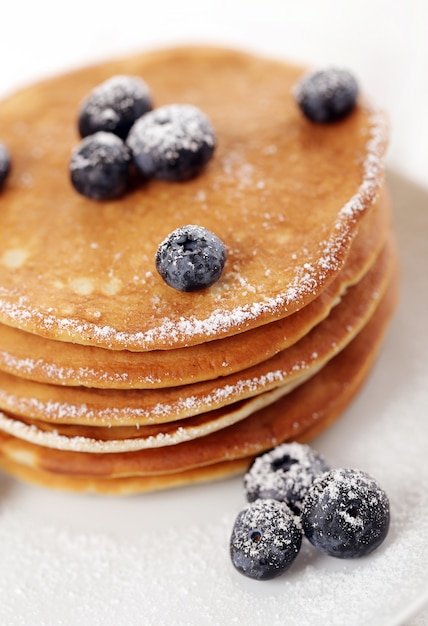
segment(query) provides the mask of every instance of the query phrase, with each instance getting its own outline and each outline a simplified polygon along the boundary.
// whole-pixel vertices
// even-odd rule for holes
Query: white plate
[[[238,575],[229,562],[228,542],[235,515],[245,503],[240,480],[235,479],[212,485],[123,499],[68,495],[23,485],[2,474],[0,478],[0,623],[9,625],[61,625],[200,625],[234,624],[303,626],[375,624],[379,626],[394,626],[407,621],[428,599],[428,334],[427,330],[428,216],[428,193],[396,174],[389,175],[395,206],[395,223],[401,250],[403,281],[401,303],[374,371],[358,398],[338,423],[315,442],[316,447],[326,455],[332,465],[361,467],[376,477],[391,497],[392,523],[388,539],[376,553],[358,561],[344,561],[321,556],[306,544],[290,572],[271,582],[256,582]]]

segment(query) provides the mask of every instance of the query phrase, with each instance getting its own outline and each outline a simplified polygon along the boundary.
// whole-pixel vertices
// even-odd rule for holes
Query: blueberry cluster
[[[0,189],[8,175],[10,170],[10,155],[8,150],[6,146],[2,143],[0,143]]]
[[[356,105],[358,93],[358,84],[354,77],[347,69],[330,68],[312,72],[304,76],[295,87],[294,94],[300,108],[306,117],[316,123],[327,123],[339,120],[348,115]]]
[[[340,558],[355,558],[365,556],[377,548],[386,537],[390,522],[389,502],[385,493],[374,479],[363,471],[354,469],[329,469],[324,459],[307,445],[285,443],[257,458],[250,467],[244,479],[244,486],[249,504],[237,515],[230,541],[230,552],[232,563],[239,572],[249,577],[260,580],[276,577],[288,569],[298,555],[304,535],[317,549],[328,555]]]
[[[156,178],[171,181],[185,181],[198,175],[212,157],[216,142],[214,131],[207,117],[195,106],[184,104],[174,104],[153,109],[151,93],[145,82],[134,76],[114,76],[95,88],[81,105],[78,122],[78,126],[82,141],[72,153],[70,164],[71,182],[78,192],[92,199],[101,200],[114,199],[124,194],[128,188],[132,164],[143,179]]]

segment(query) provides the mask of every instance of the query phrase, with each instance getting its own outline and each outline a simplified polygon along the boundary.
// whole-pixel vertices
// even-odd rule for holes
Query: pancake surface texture
[[[13,155],[14,168],[2,198],[2,227],[0,231],[0,322],[47,337],[115,349],[150,350],[194,344],[222,337],[290,315],[315,298],[342,268],[359,223],[378,196],[382,183],[382,159],[387,139],[385,116],[362,101],[348,117],[331,125],[316,126],[301,114],[291,90],[305,70],[233,51],[200,48],[175,50],[144,55],[83,70],[27,88],[0,104],[0,135]],[[151,88],[156,106],[190,102],[202,109],[211,120],[219,141],[215,155],[201,175],[183,185],[153,180],[116,201],[97,202],[81,197],[71,186],[68,175],[70,153],[77,143],[76,123],[79,104],[94,86],[116,73],[142,75]],[[221,237],[229,253],[223,277],[211,289],[186,295],[169,288],[155,271],[154,258],[158,245],[173,229],[196,221]]]
[[[317,125],[303,116],[292,91],[307,69],[233,50],[208,47],[182,47],[142,54],[85,68],[29,86],[0,103],[0,137],[12,155],[13,168],[0,193],[0,467],[24,480],[55,488],[117,494],[141,492],[216,479],[243,471],[256,455],[284,441],[307,441],[329,426],[349,404],[368,374],[378,352],[398,297],[397,256],[390,220],[390,198],[384,183],[383,159],[389,135],[385,115],[360,94],[353,110],[340,121]],[[112,201],[95,201],[78,194],[70,182],[69,157],[78,143],[78,107],[94,87],[116,75],[140,76],[149,86],[155,107],[172,104],[192,104],[207,114],[216,134],[215,154],[198,176],[183,182],[138,179],[134,171],[127,193]],[[174,229],[190,223],[214,232],[226,245],[226,263],[221,277],[209,288],[189,293],[170,288],[156,271],[155,256],[159,245]]]

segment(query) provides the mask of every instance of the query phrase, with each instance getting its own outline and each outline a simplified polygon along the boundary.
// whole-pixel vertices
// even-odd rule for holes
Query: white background
[[[194,0],[106,0],[102,2],[88,0],[58,1],[3,0],[0,18],[0,94],[5,94],[30,81],[87,63],[155,46],[179,43],[217,43],[243,47],[315,66],[335,64],[352,69],[364,90],[390,112],[392,136],[388,157],[389,168],[424,186],[428,185],[428,2],[424,0],[362,0],[355,1],[337,0]],[[13,526],[15,514],[23,529],[28,522],[29,567],[42,560],[37,551],[37,528],[42,529],[44,543],[49,547],[49,529],[44,525],[43,506],[52,507],[55,500],[36,490],[23,494],[9,490],[10,510],[2,508],[3,521]],[[101,503],[98,518],[94,512],[96,507],[93,501],[87,506],[93,515],[74,524],[74,530],[92,533],[97,523],[108,528],[109,504]],[[97,555],[97,535],[82,534],[80,544],[75,534],[63,550],[85,549]],[[73,500],[61,497],[56,501],[55,522],[66,525],[73,508]],[[34,521],[25,517],[26,512],[36,512],[38,502],[42,503]],[[159,511],[163,506],[161,496],[152,500]],[[421,626],[427,623],[421,616],[413,624]],[[81,577],[80,585],[96,584]],[[132,501],[123,506],[125,510],[133,510]],[[132,523],[132,535],[137,532],[135,519]],[[100,572],[103,566],[101,562],[93,570]],[[11,532],[12,538],[20,538],[21,534]],[[86,564],[82,557],[75,562]],[[101,521],[104,509],[108,515]],[[84,544],[93,540],[96,546]],[[23,583],[22,589],[32,590]],[[218,486],[211,493],[218,494]],[[16,586],[15,595],[21,592]],[[8,553],[12,559],[13,548]],[[17,552],[24,547],[17,545]]]

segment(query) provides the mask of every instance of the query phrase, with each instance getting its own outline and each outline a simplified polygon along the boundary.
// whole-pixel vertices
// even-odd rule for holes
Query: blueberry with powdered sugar
[[[107,200],[119,197],[126,191],[128,183],[131,159],[128,149],[122,140],[113,133],[99,132],[84,138],[72,153],[70,164],[70,175],[73,186],[81,194],[94,200]]]
[[[170,181],[182,181],[190,179],[199,174],[211,158],[214,152],[216,141],[214,131],[209,120],[202,111],[193,105],[181,104],[173,104],[157,108],[143,116],[134,124],[129,133],[127,143],[131,151],[135,165],[144,177],[148,178],[152,177]]]
[[[8,175],[10,170],[10,155],[8,150],[6,146],[2,143],[0,143],[0,187],[2,186]]]
[[[220,277],[226,261],[226,249],[224,243],[213,233],[202,226],[188,225],[176,229],[159,245],[155,258],[156,267],[159,273],[168,285],[180,291],[189,292],[207,288],[214,284]]]
[[[353,75],[345,69],[332,68],[309,73],[303,77],[295,87],[294,94],[298,104],[305,116],[315,123],[326,123],[338,120],[349,114],[355,106],[358,94],[358,85]]]
[[[310,489],[303,503],[301,519],[305,535],[316,548],[331,556],[342,558],[353,558],[365,556],[377,548],[383,541],[388,533],[390,518],[389,502],[385,493],[374,479],[361,470],[347,469],[334,469],[317,478]]]
[[[82,138],[100,131],[112,132],[122,138],[126,138],[131,127],[137,119],[152,109],[152,96],[146,83],[140,77],[123,75],[116,75],[103,82],[94,89],[84,101],[80,107],[78,123],[79,132]]]
[[[233,564],[237,571],[248,577],[259,580],[266,580],[274,578],[280,575],[290,567],[300,550],[302,541],[302,531],[298,521],[284,503],[269,498],[251,503],[239,513],[235,521],[230,541],[230,556]]]
[[[244,484],[247,500],[251,502],[259,498],[272,498],[286,503],[296,513],[300,512],[302,502],[309,488],[315,478],[329,469],[328,465],[320,454],[312,450],[309,446],[293,442],[294,443],[284,443],[256,458],[251,465],[244,478]]]

